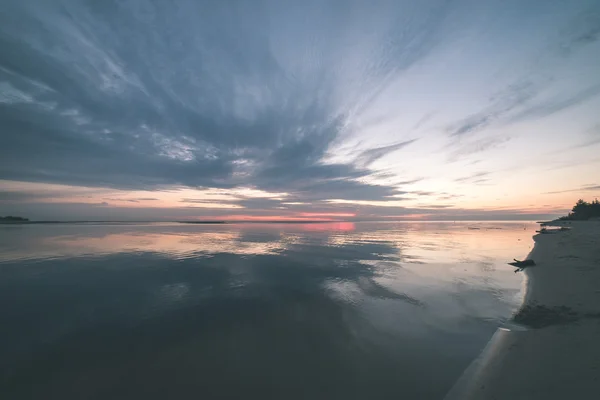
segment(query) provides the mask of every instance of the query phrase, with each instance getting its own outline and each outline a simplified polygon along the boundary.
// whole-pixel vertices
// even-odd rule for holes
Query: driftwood
[[[572,228],[566,227],[562,227],[555,229],[549,229],[545,227],[540,228],[542,229],[536,231],[537,233],[544,234],[549,234],[567,231],[568,231]]]
[[[514,262],[507,263],[510,265],[517,267],[517,271],[516,269],[515,272],[518,272],[523,270],[524,268],[537,265],[533,262],[535,261],[530,259],[522,260],[522,261],[514,259]]]

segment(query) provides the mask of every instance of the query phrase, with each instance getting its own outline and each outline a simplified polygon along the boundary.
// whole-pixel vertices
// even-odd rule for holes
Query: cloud
[[[456,207],[454,205],[442,204],[422,204],[418,206],[422,207],[424,209],[443,209],[452,208]]]
[[[105,198],[102,200],[113,201],[117,201],[122,202],[120,201],[126,202],[139,203],[139,201],[135,199],[117,198]]]
[[[530,59],[530,66],[522,70],[510,83],[490,97],[488,103],[481,110],[455,122],[446,127],[447,134],[455,138],[479,132],[491,127],[503,126],[524,121],[544,118],[588,101],[600,94],[600,83],[571,84],[568,91],[563,89],[553,92],[550,98],[544,100],[543,95],[559,80],[552,68],[559,64],[561,60],[572,55],[583,47],[594,44],[600,36],[600,9],[596,6],[592,6],[578,12],[559,27],[556,36],[547,35],[555,41],[550,42],[541,54],[532,55],[523,55],[523,59]]]
[[[437,112],[432,111],[425,114],[416,122],[412,129],[417,130],[421,128],[432,120],[435,116]]]
[[[545,192],[542,194],[555,194],[573,192],[594,191],[600,191],[600,185],[596,184],[588,184],[576,189],[570,189],[558,191]]]
[[[589,129],[585,132],[587,137],[581,142],[571,146],[567,149],[575,149],[589,147],[594,146],[600,143],[600,124],[599,124]]]
[[[41,188],[27,190],[13,187],[6,181],[0,181],[0,183],[6,187],[6,189],[0,191],[0,201],[7,202],[23,202],[27,203],[51,200],[65,200],[68,198],[78,198],[83,199],[91,198],[90,194],[92,194],[96,191],[83,188],[68,188],[71,190],[62,190],[55,188]]]
[[[562,39],[557,43],[557,47],[560,53],[564,56],[568,56],[580,48],[594,43],[600,39],[600,9],[597,7],[586,7],[574,19],[567,27],[562,30]]]
[[[450,200],[462,197],[464,197],[464,195],[454,194],[449,194],[445,193],[447,194],[441,194],[441,195],[437,197],[437,199],[442,201],[446,200]]]
[[[414,191],[409,194],[412,194],[420,196],[431,196],[436,195],[436,193],[431,191]]]
[[[600,84],[597,84],[582,90],[566,98],[554,98],[545,102],[534,105],[511,116],[508,121],[511,122],[517,122],[532,119],[540,118],[557,113],[561,111],[583,103],[599,95],[600,93]]]
[[[160,199],[156,198],[103,198],[103,200],[111,201],[124,202],[138,203],[142,202],[151,201],[157,201]]]
[[[357,158],[359,165],[369,166],[371,164],[385,156],[403,148],[415,142],[418,139],[413,139],[404,141],[394,144],[375,148],[366,150],[361,153]]]
[[[510,137],[506,136],[494,136],[475,139],[460,138],[463,140],[458,140],[451,143],[446,149],[448,152],[448,161],[451,162],[459,161],[465,157],[484,152],[502,145],[510,140]],[[477,160],[470,163],[470,165],[478,164]]]
[[[491,103],[481,111],[451,125],[446,130],[451,137],[459,137],[469,134],[478,132],[493,126],[502,126],[523,121],[543,118],[583,103],[599,95],[600,91],[600,84],[592,85],[574,93],[555,93],[551,99],[534,101],[544,90],[544,86],[550,82],[543,81],[523,81],[511,85],[491,98]],[[507,138],[496,138],[501,142]],[[487,139],[493,142],[495,138]]]
[[[513,111],[524,105],[536,96],[540,89],[540,84],[527,80],[519,80],[509,85],[501,91],[497,93],[490,98],[490,103],[486,108],[459,121],[449,126],[446,130],[449,135],[453,137],[457,137],[483,130],[491,125],[500,121]]]
[[[25,191],[16,191],[0,190],[0,202],[10,202],[29,201],[42,199],[47,197],[47,195],[43,193],[33,193]]]
[[[564,154],[570,151],[593,147],[600,144],[600,125],[596,125],[588,129],[583,132],[583,137],[577,143],[567,145],[561,148],[547,153],[550,156],[558,154]]]
[[[477,172],[466,176],[454,179],[454,182],[461,183],[468,183],[466,182],[476,183],[485,181],[485,179],[480,179],[490,175],[490,172],[480,171],[482,172]]]
[[[268,191],[289,192],[296,201],[313,201],[329,197],[380,200],[397,193],[395,187],[365,183],[373,173],[367,165],[413,142],[407,141],[362,151],[359,163],[326,164],[323,160],[329,147],[350,130],[351,115],[368,106],[394,74],[423,58],[439,38],[434,24],[444,18],[444,13],[425,9],[417,28],[401,27],[396,21],[405,17],[402,8],[389,3],[389,9],[376,11],[356,3],[358,15],[371,14],[381,30],[372,43],[395,38],[379,51],[368,42],[362,44],[370,65],[368,71],[328,57],[343,59],[358,53],[355,45],[349,49],[344,41],[353,37],[341,35],[338,43],[315,43],[293,28],[298,22],[297,16],[277,7],[263,8],[242,4],[204,5],[191,1],[178,1],[176,9],[157,2],[145,3],[143,14],[135,1],[108,6],[74,2],[62,9],[43,1],[24,3],[9,0],[0,33],[0,80],[8,83],[0,104],[0,118],[5,136],[0,152],[0,178],[17,181],[44,182],[126,189],[162,189],[176,184],[196,188],[235,188],[242,185]],[[343,10],[332,13],[316,3],[301,10],[316,16],[315,35],[320,30],[335,41],[335,22]],[[339,66],[345,74],[369,85],[349,88],[348,94],[340,101]],[[322,59],[302,58],[303,54],[289,54],[288,43],[321,54]]]
[[[541,45],[527,33],[530,26],[508,19],[491,4],[474,10],[458,2],[435,0],[430,2],[390,1],[372,7],[362,2],[344,2],[343,8],[312,0],[291,6],[272,2],[203,2],[180,0],[172,4],[158,1],[88,2],[65,0],[61,2],[5,0],[0,18],[0,121],[3,139],[0,148],[0,180],[59,184],[104,190],[86,201],[87,192],[51,193],[1,193],[9,201],[69,203],[106,200],[116,207],[144,208],[154,201],[202,215],[217,207],[250,215],[283,212],[331,211],[333,207],[371,211],[368,204],[416,201],[419,196],[449,197],[433,190],[412,191],[411,184],[423,181],[423,190],[458,173],[456,183],[474,185],[488,182],[486,175],[461,177],[460,166],[447,163],[501,147],[519,133],[506,132],[498,135],[489,128],[551,115],[590,100],[600,92],[597,82],[585,82],[546,98],[557,81],[554,67],[567,53],[597,44],[597,13],[582,12],[569,5],[564,17],[551,8],[547,15],[553,24],[537,35],[557,39],[541,51],[540,61],[489,72],[502,78],[473,89],[486,65],[481,61],[491,49],[506,50],[506,62],[536,58],[523,51]],[[457,71],[458,66],[464,70],[466,96],[481,95],[485,100],[477,106],[448,106],[447,99],[434,93],[456,93],[456,88],[444,71]],[[524,39],[523,46],[512,46],[502,33],[494,43],[471,36],[490,15],[498,18],[488,32],[501,32],[509,28]],[[440,133],[429,129],[433,118],[449,122]],[[190,189],[178,198],[160,195],[157,191]],[[259,198],[234,193],[241,188],[267,193]],[[486,170],[496,171],[495,160],[486,158]],[[220,190],[230,194],[218,198],[205,193]],[[441,156],[435,152],[440,144],[449,140]],[[431,157],[422,168],[414,158]],[[523,22],[532,11],[523,6]],[[573,61],[573,76],[582,76]],[[332,199],[345,201],[334,206],[327,202]],[[468,55],[458,62],[453,55]],[[133,190],[143,195],[125,194]]]
[[[414,179],[406,180],[398,182],[397,183],[398,186],[407,185],[408,185],[419,182],[424,180],[426,178],[416,178]]]

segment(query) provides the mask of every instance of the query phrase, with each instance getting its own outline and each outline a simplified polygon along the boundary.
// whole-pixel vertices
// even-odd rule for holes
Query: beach
[[[526,280],[526,292],[523,305],[513,318],[513,322],[499,329],[479,357],[473,362],[446,397],[446,400],[459,399],[562,399],[566,398],[589,399],[597,398],[600,388],[600,260],[600,221],[551,222],[552,226],[567,226],[571,230],[548,234],[538,234],[534,236],[535,246],[527,258],[535,260],[536,266],[525,268]]]

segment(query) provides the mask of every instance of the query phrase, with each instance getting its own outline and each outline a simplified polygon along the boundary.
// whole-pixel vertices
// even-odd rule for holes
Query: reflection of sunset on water
[[[44,227],[49,234],[40,239],[40,243],[29,243],[35,247],[35,252],[7,248],[3,250],[0,261],[25,258],[63,257],[132,252],[144,252],[159,253],[172,258],[180,258],[225,253],[245,255],[254,255],[282,253],[299,245],[315,245],[339,248],[361,244],[384,245],[388,247],[387,256],[398,260],[406,268],[416,268],[420,265],[467,263],[473,260],[473,254],[484,254],[490,258],[504,257],[508,261],[517,256],[523,256],[529,251],[533,226],[521,223],[457,223],[406,222],[374,223],[329,222],[325,223],[244,223],[216,225],[184,225],[178,224],[156,225],[128,225],[86,226],[87,234],[69,235],[69,226]],[[420,273],[426,272],[421,268]]]
[[[82,255],[91,253],[109,254],[131,252],[141,252],[160,253],[176,259],[220,253],[243,254],[270,254],[281,248],[279,241],[272,241],[264,243],[240,241],[240,232],[230,231],[224,232],[200,232],[179,234],[175,233],[160,234],[150,233],[142,235],[136,232],[130,233],[110,234],[103,237],[71,237],[67,236],[54,238],[49,242],[53,245],[66,248],[67,252],[72,251],[71,255],[78,254]]]
[[[337,223],[316,223],[285,225],[273,224],[256,224],[248,225],[240,224],[224,227],[223,231],[202,231],[157,233],[131,232],[112,234],[100,237],[66,236],[58,236],[47,240],[48,247],[61,248],[67,255],[104,254],[131,252],[147,252],[162,253],[171,257],[176,258],[223,253],[250,255],[273,254],[284,249],[289,245],[299,242],[300,236],[291,232],[320,232],[324,233],[345,232],[352,232],[355,228],[355,224],[350,222],[341,222]],[[247,232],[256,233],[264,230],[275,233],[277,238],[266,241],[256,241],[242,236]]]
[[[302,230],[310,232],[353,232],[356,228],[355,223],[351,222],[333,222],[331,223],[302,224],[300,226]]]

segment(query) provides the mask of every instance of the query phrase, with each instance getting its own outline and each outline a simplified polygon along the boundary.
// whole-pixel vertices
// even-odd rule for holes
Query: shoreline
[[[524,270],[527,279],[525,296],[521,308],[513,317],[516,322],[531,328],[563,324],[570,321],[577,321],[582,319],[600,317],[600,222],[592,221],[583,221],[569,225],[573,230],[551,234],[539,234],[532,236],[535,244],[528,257],[532,259],[545,268],[530,267]],[[566,222],[554,221],[548,226],[564,226]],[[542,308],[546,310],[545,315],[540,315],[541,310],[533,311],[534,307],[538,309]],[[544,316],[544,320],[539,319]]]
[[[600,391],[600,332],[600,221],[578,221],[567,223],[571,230],[553,234],[539,234],[532,236],[535,244],[527,258],[535,260],[536,266],[525,268],[526,290],[522,305],[510,322],[499,328],[483,351],[469,366],[446,396],[445,400],[522,399],[533,399],[594,398]],[[549,225],[564,226],[566,221],[552,221]]]

